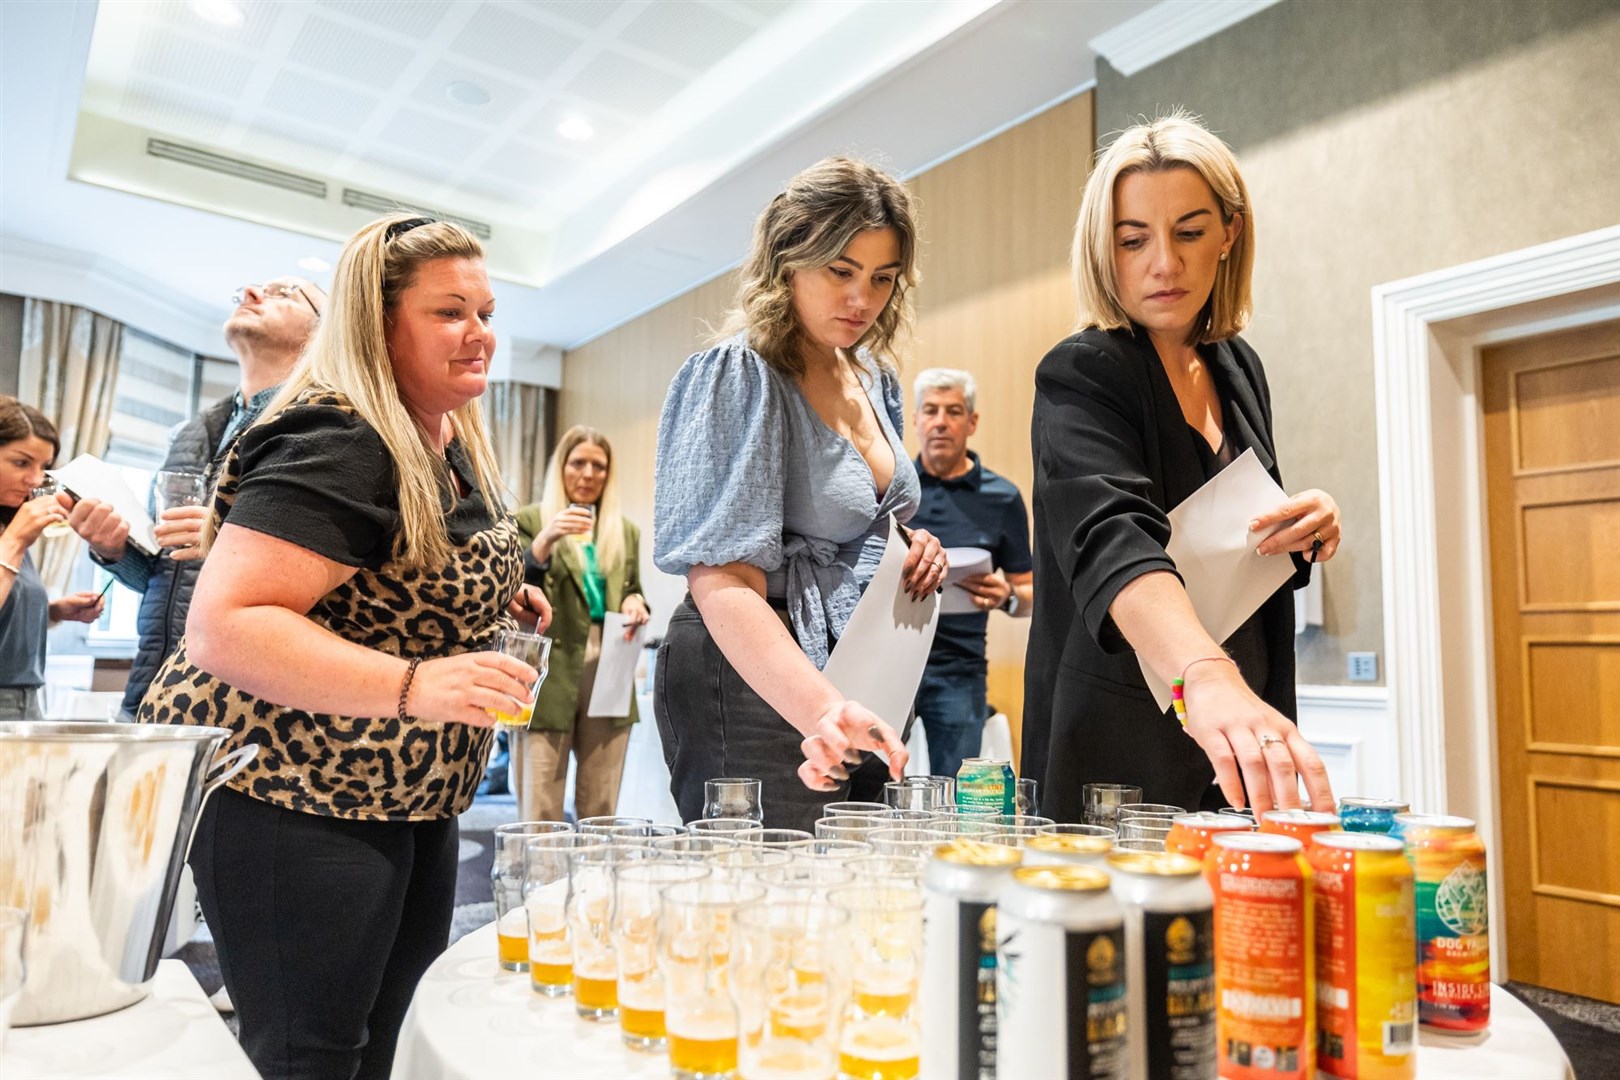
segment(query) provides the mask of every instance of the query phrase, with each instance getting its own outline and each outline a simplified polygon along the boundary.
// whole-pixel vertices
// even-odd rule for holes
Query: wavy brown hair
[[[833,263],[860,231],[892,227],[899,236],[901,256],[893,294],[876,320],[857,343],[880,362],[891,365],[895,345],[909,329],[912,316],[910,291],[918,282],[916,208],[912,195],[898,180],[865,162],[838,156],[822,160],[795,176],[756,219],[750,250],[739,271],[741,285],[718,339],[746,330],[750,345],[769,365],[795,378],[803,374],[804,364],[798,350],[800,329],[793,309],[791,279],[794,271],[819,269]]]

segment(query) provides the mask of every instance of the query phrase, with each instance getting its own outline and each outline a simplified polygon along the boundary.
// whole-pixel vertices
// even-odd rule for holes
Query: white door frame
[[[1616,226],[1373,287],[1372,291],[1380,492],[1385,671],[1403,793],[1416,809],[1475,817],[1494,863],[1499,856],[1494,704],[1479,354],[1480,346],[1620,316],[1620,228]],[[1492,972],[1499,981],[1506,976],[1501,932],[1492,936]],[[1491,920],[1504,928],[1501,897],[1492,874]]]

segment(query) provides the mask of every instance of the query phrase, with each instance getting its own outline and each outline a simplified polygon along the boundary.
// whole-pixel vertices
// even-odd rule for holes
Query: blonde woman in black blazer
[[[1323,491],[1303,491],[1254,522],[1261,554],[1292,559],[1297,572],[1232,638],[1218,644],[1201,627],[1166,549],[1169,511],[1249,447],[1278,482],[1269,391],[1258,356],[1237,334],[1248,319],[1254,229],[1247,192],[1229,148],[1195,122],[1179,114],[1128,130],[1103,154],[1087,185],[1076,230],[1074,264],[1084,329],[1054,347],[1038,368],[1033,422],[1035,611],[1027,660],[1023,774],[1040,782],[1043,814],[1080,821],[1084,783],[1139,784],[1146,800],[1196,808],[1222,805],[1299,806],[1301,778],[1313,808],[1332,809],[1333,797],[1322,762],[1296,728],[1291,590],[1307,583],[1312,563],[1332,558],[1340,538],[1339,508]],[[1142,678],[1139,658],[1167,682],[1185,677],[1188,726],[1158,709]]]

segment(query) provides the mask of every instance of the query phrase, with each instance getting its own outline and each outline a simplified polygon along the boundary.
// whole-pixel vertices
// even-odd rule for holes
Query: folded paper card
[[[94,499],[107,504],[129,524],[129,542],[148,555],[157,555],[161,549],[154,533],[154,523],[146,509],[146,500],[131,491],[118,468],[90,454],[81,454],[60,469],[49,471],[77,500]]]
[[[991,553],[985,549],[966,547],[954,547],[945,549],[948,566],[944,590],[941,596],[941,614],[969,614],[982,613],[983,609],[976,606],[974,594],[956,584],[966,577],[991,573],[993,569]]]
[[[1286,554],[1262,556],[1255,551],[1266,535],[1249,532],[1249,521],[1278,507],[1288,498],[1249,449],[1170,512],[1171,537],[1166,550],[1176,564],[1201,625],[1218,642],[1224,642],[1296,572],[1292,559]],[[1171,708],[1171,688],[1142,663],[1143,676],[1160,709]]]

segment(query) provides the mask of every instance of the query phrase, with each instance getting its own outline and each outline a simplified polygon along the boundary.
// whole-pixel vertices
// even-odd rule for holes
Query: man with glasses
[[[239,361],[241,380],[236,392],[175,429],[162,470],[202,472],[210,484],[237,439],[254,421],[287,376],[314,331],[327,297],[315,284],[297,277],[280,277],[261,285],[245,285],[232,294],[233,310],[223,327],[225,340]],[[87,498],[74,506],[68,522],[89,543],[92,558],[128,587],[144,594],[137,618],[139,641],[121,709],[132,717],[151,680],[183,635],[191,595],[201,566],[200,538],[209,510],[205,505],[167,508],[156,523],[156,537],[168,554],[152,557],[127,544],[128,525],[109,505]]]

